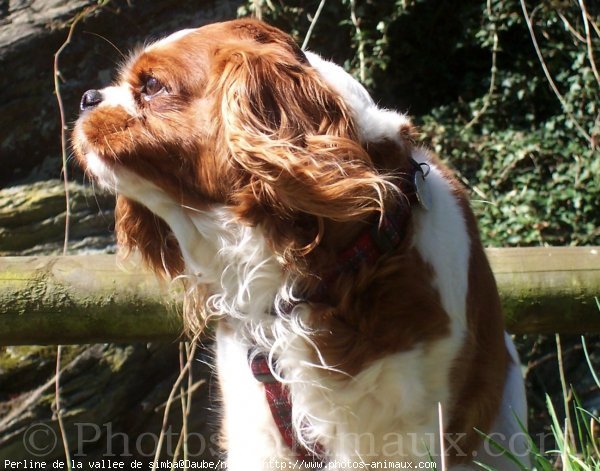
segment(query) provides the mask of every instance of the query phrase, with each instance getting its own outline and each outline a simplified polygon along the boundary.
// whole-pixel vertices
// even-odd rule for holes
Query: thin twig
[[[190,390],[186,390],[186,395],[188,395],[192,394],[200,387],[206,383],[206,381],[202,379],[201,379],[192,384],[191,388]],[[166,407],[168,403],[166,400],[165,402],[155,407],[154,411],[157,412],[162,409]],[[173,397],[173,401],[181,399],[181,394],[178,394]]]
[[[557,11],[557,14],[562,21],[565,26],[574,37],[579,41],[585,43],[586,39],[573,27],[565,16],[559,11]]]
[[[320,16],[324,6],[327,0],[321,0],[321,1],[317,9],[313,18],[306,34],[303,42],[301,48],[303,51],[306,49],[314,28]]]
[[[187,457],[189,453],[187,447],[187,438],[188,433],[187,429],[187,418],[190,418],[192,401],[194,391],[201,385],[205,383],[205,380],[200,380],[194,384],[193,377],[193,367],[194,356],[189,342],[182,342],[185,346],[185,352],[187,357],[188,371],[188,384],[184,395],[183,388],[180,397],[182,405],[182,420],[186,421],[182,423],[182,431],[179,437],[171,463],[171,471],[175,470],[178,458],[183,446],[184,449],[184,462],[187,463]],[[180,368],[183,367],[180,355]]]
[[[62,442],[64,450],[67,468],[68,471],[71,471],[72,467],[70,452],[65,429],[62,417],[62,411],[60,397],[60,381],[62,346],[58,344],[57,348],[55,372],[55,379],[54,383],[55,387],[55,410]]]
[[[598,36],[600,37],[600,26],[596,23],[595,18],[593,18],[588,12],[587,17],[587,18],[590,23]]]
[[[180,434],[171,462],[171,471],[176,471],[174,470],[178,469],[177,464],[183,441],[183,435]]]
[[[366,80],[366,69],[365,60],[364,43],[362,30],[360,26],[358,18],[356,14],[356,0],[350,0],[350,12],[351,20],[355,28],[358,41],[358,49],[359,63],[360,79],[363,84]]]
[[[253,0],[254,10],[254,15],[256,19],[261,20],[262,20],[262,9],[261,0]]]
[[[183,458],[186,465],[184,469],[187,470],[188,448],[188,405],[187,401],[189,397],[186,391],[186,387],[182,384],[180,387],[180,392],[181,396],[180,400],[181,404],[182,422],[181,436],[183,440],[182,442],[183,448]],[[180,369],[184,368],[186,364],[190,363],[189,353],[186,348],[185,342],[180,342],[179,349],[180,347]],[[189,364],[188,371],[188,378],[187,387],[190,388],[190,378],[193,365]]]
[[[75,28],[79,21],[102,5],[98,4],[87,8],[83,10],[75,16],[72,22],[66,39],[54,55],[53,74],[54,72],[54,88],[58,104],[60,117],[61,133],[62,172],[65,195],[65,207],[66,205],[63,249],[63,255],[66,255],[68,251],[70,220],[70,195],[68,186],[67,143],[64,106],[60,89],[60,70],[59,66],[61,54],[71,41]],[[71,471],[72,467],[70,452],[63,420],[60,393],[60,376],[61,368],[62,346],[58,344],[56,354],[55,381],[55,401],[56,415],[66,460],[67,470]]]
[[[69,235],[70,213],[70,196],[68,184],[67,150],[65,116],[64,107],[62,97],[60,90],[60,80],[59,59],[61,54],[70,42],[76,25],[81,18],[81,15],[77,15],[70,28],[66,40],[57,51],[54,56],[54,86],[60,114],[61,132],[62,166],[61,172],[63,177],[63,181],[65,193],[65,200],[66,206],[63,249],[63,256],[68,252]]]
[[[545,75],[553,91],[561,104],[563,110],[572,122],[581,135],[593,146],[593,139],[579,123],[568,109],[568,107],[562,95],[558,89],[549,71],[537,41],[533,26],[531,17],[530,17],[524,0],[520,0],[520,2],[526,23],[529,30],[533,45]]]
[[[495,91],[495,86],[497,71],[497,56],[499,40],[496,23],[492,15],[492,11],[491,0],[487,0],[487,12],[491,24],[493,36],[492,55],[492,64],[491,69],[490,84],[488,92],[484,99],[484,103],[481,109],[477,112],[475,114],[469,123],[465,126],[465,130],[473,126],[487,110],[491,103],[492,96]]]
[[[489,197],[480,189],[475,185],[471,184],[471,183],[459,170],[455,168],[454,171],[458,177],[466,187],[470,189],[475,192],[478,196],[484,200],[489,202]]]
[[[196,388],[194,384],[193,367],[193,362],[196,360],[191,350],[191,346],[188,341],[185,344],[188,364],[190,362],[190,366],[188,374],[187,397],[187,403],[185,411],[186,418],[189,418],[191,414],[192,401],[193,397],[193,393]],[[201,380],[203,384],[205,380]]]
[[[189,396],[185,391],[185,387],[181,384],[179,397],[182,407],[182,428],[180,432],[176,447],[171,460],[171,471],[175,470],[182,447],[184,451],[183,457],[184,465],[184,471],[188,469],[187,462],[187,419],[188,415],[187,413],[189,409],[186,401]],[[179,342],[179,355],[180,373],[184,367],[183,350],[184,342]],[[188,387],[189,385],[189,374],[191,371],[191,364],[188,373]],[[186,353],[190,353],[187,350]]]
[[[191,362],[187,362],[181,370],[171,390],[165,406],[165,410],[163,414],[163,419],[160,433],[153,462],[152,463],[152,471],[156,471],[167,427],[170,408],[175,396],[175,394],[186,374],[191,366]],[[196,338],[191,348],[191,356],[194,357],[196,346]]]
[[[587,9],[583,0],[578,0],[581,10],[586,38],[588,57],[591,66],[595,77],[598,84],[600,85],[600,75],[597,68],[593,52],[593,47],[590,28],[589,26]]]
[[[67,145],[67,138],[66,134],[67,128],[65,121],[65,114],[60,85],[61,74],[59,65],[60,61],[60,57],[62,53],[70,43],[76,26],[82,19],[88,16],[96,10],[104,6],[109,1],[104,1],[84,9],[73,18],[67,37],[63,43],[54,55],[53,74],[54,72],[54,88],[58,105],[61,125],[61,147],[62,167],[61,172],[63,176],[63,181],[65,193],[65,202],[66,206],[64,235],[63,246],[63,255],[67,255],[69,239],[70,218],[71,214],[70,209],[70,195],[68,186]]]

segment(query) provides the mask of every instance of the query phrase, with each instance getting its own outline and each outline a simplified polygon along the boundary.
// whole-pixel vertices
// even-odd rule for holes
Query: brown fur
[[[153,267],[160,267],[159,273],[164,273],[171,278],[183,272],[184,264],[180,249],[176,239],[171,230],[164,221],[156,216],[142,205],[119,195],[115,211],[117,240],[119,246],[127,250],[138,249],[147,264]]]
[[[441,304],[439,295],[432,285],[433,271],[421,258],[416,250],[411,249],[406,242],[395,254],[381,260],[376,266],[366,267],[355,277],[342,275],[331,288],[329,295],[330,305],[314,306],[311,321],[318,330],[314,339],[320,353],[327,363],[350,375],[355,375],[375,361],[391,354],[410,350],[420,343],[427,343],[449,335],[449,319]]]

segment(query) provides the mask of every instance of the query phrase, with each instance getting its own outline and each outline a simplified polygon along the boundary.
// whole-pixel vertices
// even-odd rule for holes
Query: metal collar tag
[[[429,186],[426,182],[426,178],[430,172],[430,166],[426,163],[418,163],[419,169],[414,175],[414,185],[416,193],[417,199],[421,206],[426,210],[432,209],[432,199],[431,190]]]

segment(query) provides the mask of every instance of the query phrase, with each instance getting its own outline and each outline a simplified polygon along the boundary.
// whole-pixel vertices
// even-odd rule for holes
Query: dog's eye
[[[164,93],[166,90],[165,86],[156,78],[152,76],[150,76],[145,79],[141,92],[143,97],[147,101],[151,99],[156,95]]]

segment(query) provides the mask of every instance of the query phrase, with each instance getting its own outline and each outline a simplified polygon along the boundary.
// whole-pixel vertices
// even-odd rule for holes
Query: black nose
[[[94,108],[103,101],[103,97],[101,92],[97,90],[87,90],[83,95],[80,103],[80,107],[81,111],[89,110]]]

